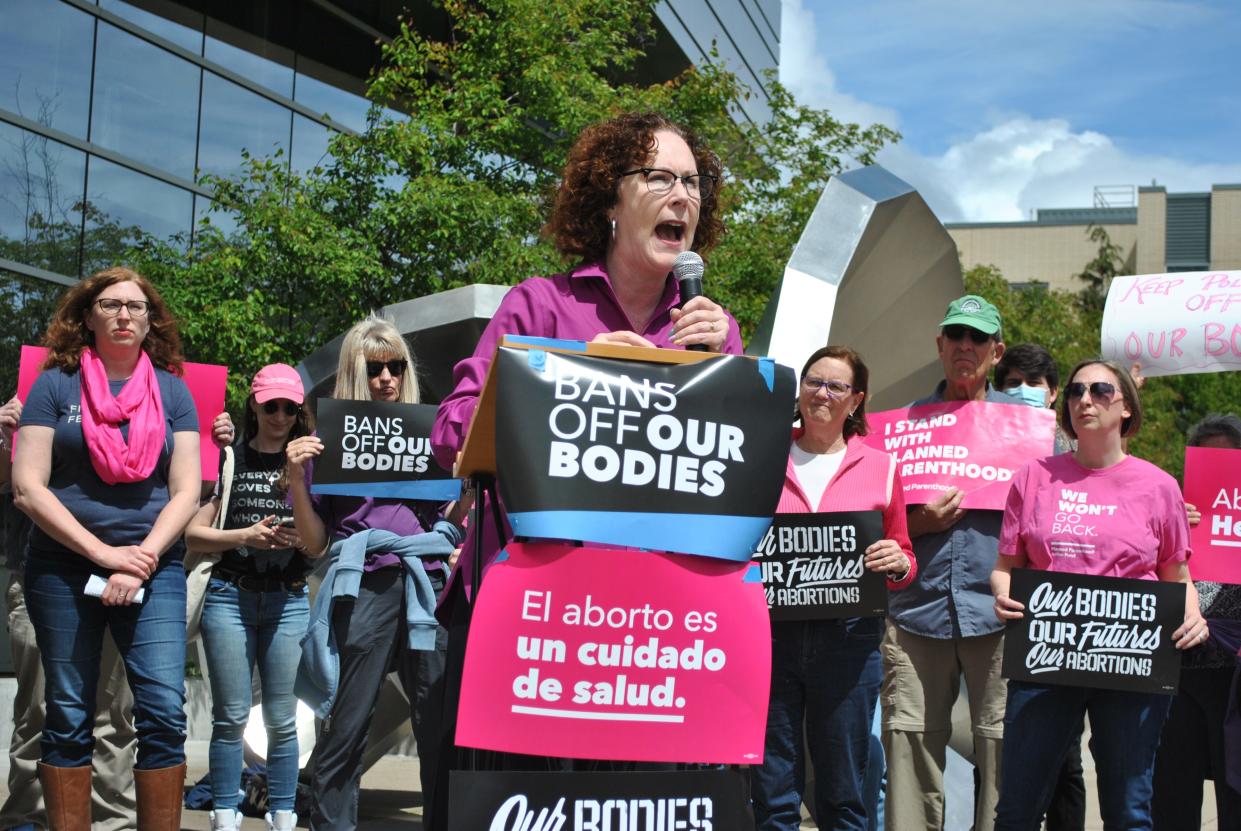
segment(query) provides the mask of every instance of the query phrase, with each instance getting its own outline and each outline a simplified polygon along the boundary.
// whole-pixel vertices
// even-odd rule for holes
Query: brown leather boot
[[[38,762],[38,774],[42,787],[50,831],[90,831],[91,821],[91,769],[90,765],[70,768],[54,766]]]
[[[152,770],[134,769],[137,803],[137,815],[138,831],[180,831],[183,800],[184,796],[183,789],[187,765],[183,763],[177,766]]]

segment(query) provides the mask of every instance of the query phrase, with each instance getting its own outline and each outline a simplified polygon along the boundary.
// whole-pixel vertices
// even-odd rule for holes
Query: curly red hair
[[[70,373],[78,371],[82,350],[93,341],[93,335],[85,326],[85,318],[100,293],[109,286],[131,281],[143,292],[150,304],[148,315],[150,328],[141,345],[154,365],[179,375],[184,361],[177,325],[162,298],[150,282],[133,270],[119,266],[100,271],[73,286],[62,296],[43,339],[43,344],[50,349],[43,368],[57,368]]]
[[[583,131],[571,149],[554,200],[551,216],[544,228],[544,234],[552,238],[558,250],[567,257],[577,257],[584,261],[604,260],[612,231],[606,212],[616,204],[619,181],[623,172],[645,164],[655,155],[655,133],[668,130],[684,139],[695,158],[698,172],[716,177],[717,185],[701,203],[692,249],[701,252],[710,250],[723,235],[723,224],[718,212],[722,168],[718,157],[691,131],[656,113],[626,113],[592,125]]]

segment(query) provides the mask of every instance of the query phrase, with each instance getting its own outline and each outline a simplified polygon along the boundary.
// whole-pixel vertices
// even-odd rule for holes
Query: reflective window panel
[[[295,82],[295,100],[312,110],[317,115],[326,115],[336,122],[358,132],[364,131],[370,103],[365,97],[365,84],[359,80],[300,57],[298,63],[299,70]],[[330,83],[322,79],[331,79]]]
[[[150,32],[198,55],[202,54],[203,16],[179,4],[162,0],[140,0],[136,2],[123,2],[119,0],[99,0],[100,7],[140,26]]]
[[[242,149],[248,150],[252,157],[269,156],[282,149],[287,163],[292,111],[208,71],[204,73],[198,163],[199,171],[230,177],[242,170]]]
[[[188,245],[192,216],[192,193],[96,157],[92,156],[89,163],[87,188],[89,208],[86,223],[83,272],[89,273],[122,260],[126,249],[138,238],[138,230],[165,240],[181,234],[180,246]]]
[[[3,0],[0,27],[0,107],[79,138],[86,138],[90,84],[90,69],[94,32],[94,17],[58,0]]]
[[[215,206],[214,201],[197,193],[194,197],[194,227],[196,235],[200,232],[204,219],[226,236],[230,236],[237,231],[238,227],[235,214],[226,211],[214,210]]]
[[[294,58],[292,51],[249,33],[208,18],[206,22],[206,36],[204,50],[204,57],[271,91],[288,98],[292,98],[294,72],[292,67]]]
[[[46,330],[58,300],[67,287],[0,269],[0,318],[6,322],[0,329],[0,396],[7,400],[16,391],[21,347],[38,343]]]
[[[0,122],[0,257],[69,276],[78,275],[78,258],[82,224],[81,205],[85,172],[85,153],[43,137]]]
[[[328,152],[329,142],[334,132],[321,124],[294,113],[293,120],[293,134],[291,156],[292,170],[303,174],[318,166],[326,165],[330,157]]]

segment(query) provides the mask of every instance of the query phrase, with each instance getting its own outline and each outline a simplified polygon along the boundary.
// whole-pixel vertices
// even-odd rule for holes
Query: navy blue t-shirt
[[[168,475],[175,432],[199,431],[195,405],[183,380],[159,368],[155,372],[164,411],[166,429],[164,446],[152,474],[143,482],[107,484],[98,476],[90,460],[81,425],[81,395],[80,372],[67,374],[55,368],[44,371],[35,381],[22,411],[21,426],[44,426],[55,428],[49,488],[80,524],[105,543],[113,546],[138,545],[144,540],[169,499]],[[30,532],[29,557],[97,570],[91,562],[60,544],[36,525]],[[109,381],[112,395],[120,393],[127,381]],[[175,546],[165,555],[179,560],[184,555],[182,546]],[[120,425],[122,434],[128,440],[128,423]]]

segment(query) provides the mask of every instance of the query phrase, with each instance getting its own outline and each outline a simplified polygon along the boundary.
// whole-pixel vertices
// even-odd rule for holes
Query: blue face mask
[[[1022,384],[1018,386],[1001,390],[1001,392],[1017,399],[1020,403],[1041,409],[1047,407],[1048,389]]]

